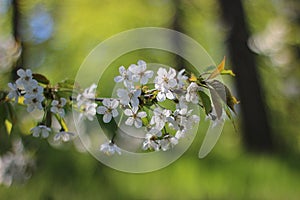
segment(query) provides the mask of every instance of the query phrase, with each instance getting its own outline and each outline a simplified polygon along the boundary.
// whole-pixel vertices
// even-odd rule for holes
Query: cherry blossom
[[[105,143],[100,146],[100,151],[101,151],[108,155],[112,155],[116,153],[115,152],[119,154],[120,156],[121,154],[121,149],[115,144],[111,141],[110,141],[106,143]]]
[[[119,103],[120,102],[115,99],[112,100],[108,99],[104,99],[102,103],[103,103],[103,106],[99,106],[97,109],[97,113],[99,114],[103,114],[103,122],[108,123],[111,121],[112,117],[114,117],[118,116],[118,112],[116,108],[118,107]]]
[[[60,98],[60,101],[54,100],[52,101],[51,106],[52,106],[50,110],[52,112],[61,116],[62,117],[66,116],[65,115],[65,111],[63,107],[66,105],[67,100],[64,98]]]
[[[154,72],[150,70],[145,70],[147,69],[146,64],[146,62],[142,60],[139,60],[137,64],[139,65],[137,65],[133,64],[129,66],[128,70],[133,73],[133,77],[132,77],[135,82],[139,82],[138,81],[143,85],[147,83],[149,81],[147,80],[153,77]]]
[[[138,112],[138,107],[134,107],[131,109],[126,109],[124,112],[125,115],[128,116],[129,116],[127,120],[125,122],[126,125],[132,126],[134,124],[136,128],[138,128],[142,127],[142,118],[144,118],[148,115],[144,111]]]
[[[39,137],[41,136],[42,138],[46,138],[48,137],[50,132],[51,132],[51,128],[48,127],[44,125],[39,125],[35,127],[30,130],[30,131],[34,137]]]

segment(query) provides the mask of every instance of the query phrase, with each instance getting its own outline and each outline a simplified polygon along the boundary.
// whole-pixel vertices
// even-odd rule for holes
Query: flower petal
[[[121,76],[116,76],[114,79],[115,82],[117,83],[123,81],[125,79]]]
[[[111,102],[111,107],[112,109],[116,109],[118,107],[119,103],[119,101],[115,99],[114,98]]]
[[[142,111],[143,112],[140,112],[136,115],[140,118],[144,118],[148,116],[147,115],[146,112]]]
[[[136,128],[141,128],[142,127],[142,123],[141,119],[139,119],[137,118],[134,123]]]
[[[125,122],[126,125],[132,126],[134,122],[135,121],[133,117],[129,117]]]
[[[103,121],[106,123],[109,123],[111,121],[112,117],[111,113],[105,113],[103,117]]]
[[[119,114],[117,110],[115,109],[113,110],[112,111],[112,115],[113,117],[117,117]]]
[[[97,113],[100,114],[104,114],[107,110],[107,108],[103,106],[99,106],[97,109]]]
[[[127,116],[132,116],[133,114],[132,110],[130,109],[125,109],[124,114]]]

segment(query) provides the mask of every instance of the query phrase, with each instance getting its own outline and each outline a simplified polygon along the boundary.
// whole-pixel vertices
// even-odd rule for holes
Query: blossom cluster
[[[72,109],[78,111],[82,120],[87,119],[91,121],[95,119],[97,115],[103,116],[100,118],[105,124],[112,123],[120,125],[124,116],[124,122],[126,126],[144,130],[144,140],[141,144],[141,149],[148,151],[166,151],[178,144],[181,139],[190,135],[195,124],[200,123],[200,118],[192,108],[200,106],[205,112],[207,118],[213,121],[214,126],[225,118],[224,113],[230,116],[229,108],[234,112],[234,105],[237,101],[226,86],[219,81],[213,79],[221,73],[234,74],[229,70],[224,70],[225,59],[223,60],[216,70],[196,76],[184,70],[177,71],[171,67],[167,68],[159,67],[156,73],[147,69],[147,62],[140,60],[135,64],[131,64],[127,69],[123,66],[119,67],[119,75],[113,77],[117,87],[116,94],[117,98],[107,98],[97,97],[97,85],[93,84],[86,89],[76,88],[74,83],[62,82],[55,85],[51,85],[47,78],[39,74],[32,74],[30,69],[25,70],[21,69],[17,71],[19,77],[16,82],[8,84],[10,90],[7,96],[8,99],[17,103],[26,104],[28,112],[33,112],[35,109],[44,111],[43,119],[31,130],[32,136],[37,137],[48,138],[50,134],[55,130],[52,127],[52,118],[56,119],[61,128],[54,136],[54,140],[70,141],[76,135],[68,131],[68,127],[64,120],[67,114],[68,110]],[[122,150],[118,147],[114,138],[118,132],[112,130],[114,134],[107,143],[101,145],[99,150],[109,155],[116,153],[121,154]],[[226,97],[221,95],[226,90]],[[64,94],[65,91],[69,92],[68,95]],[[221,104],[222,100],[225,104]],[[223,109],[227,109],[225,113]]]
[[[9,186],[14,182],[22,182],[30,177],[30,173],[31,167],[32,169],[34,165],[34,161],[29,155],[24,148],[22,143],[21,140],[18,140],[13,142],[13,149],[0,157],[0,184],[5,184],[3,185]]]
[[[17,103],[25,104],[29,113],[35,110],[44,110],[47,114],[47,107],[49,107],[51,112],[59,118],[63,118],[65,116],[65,112],[64,108],[68,100],[64,98],[56,99],[51,99],[50,101],[45,97],[44,92],[44,87],[42,87],[36,79],[34,79],[31,69],[24,70],[20,69],[16,72],[19,77],[14,83],[7,83],[10,90],[7,96],[8,99],[13,100]],[[36,137],[48,138],[52,130],[49,123],[48,127],[45,122],[41,121],[36,127],[34,127],[30,130],[33,136]],[[69,139],[75,135],[67,131],[62,128],[59,132],[55,134],[54,139],[56,141],[61,140],[65,142],[71,140]],[[46,105],[47,102],[51,102],[50,105]],[[44,121],[46,120],[44,117]]]
[[[26,71],[22,69],[21,69],[17,71],[19,78],[20,79],[17,79],[16,83],[8,83],[8,85],[11,89],[8,95],[8,98],[13,99],[17,102],[18,102],[19,97],[24,94],[24,98],[25,98],[24,102],[27,106],[27,112],[31,112],[35,109],[37,109],[42,110],[43,108],[42,103],[45,98],[43,95],[43,87],[39,86],[37,80],[33,79],[31,70],[27,69]]]
[[[154,78],[154,83],[155,87],[150,89],[147,87],[148,81],[153,77],[154,72],[147,69],[146,63],[141,60],[136,64],[132,64],[126,70],[124,66],[119,67],[119,75],[114,78],[116,83],[122,83],[124,87],[117,90],[118,99],[103,99],[103,106],[98,107],[97,114],[103,114],[103,120],[106,124],[114,117],[118,116],[117,108],[119,104],[127,117],[125,124],[129,126],[134,126],[137,128],[144,128],[146,132],[144,141],[142,145],[143,150],[165,151],[173,147],[178,144],[178,140],[185,137],[187,133],[191,130],[194,124],[200,122],[200,117],[192,114],[193,110],[188,108],[189,102],[198,103],[194,101],[197,95],[197,89],[189,89],[193,87],[188,85],[188,77],[184,74],[185,70],[181,70],[178,74],[171,66],[168,70],[164,68],[159,68],[157,74]],[[160,103],[169,100],[176,103],[176,109],[173,111],[163,107]],[[112,140],[110,143],[102,145],[102,150],[108,149],[103,147],[109,146],[109,155],[112,151]],[[187,87],[188,91],[186,92]]]

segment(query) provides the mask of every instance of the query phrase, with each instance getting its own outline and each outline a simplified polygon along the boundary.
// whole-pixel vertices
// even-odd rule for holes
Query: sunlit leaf
[[[12,126],[12,124],[7,118],[4,123],[5,124],[6,130],[9,136],[11,134]]]
[[[228,75],[235,76],[235,75],[232,70],[227,70],[225,69],[220,72],[222,76],[223,75]]]
[[[192,73],[190,78],[189,79],[190,82],[196,82],[197,81],[197,77]]]
[[[225,65],[225,55],[223,59],[221,62],[218,66],[217,69],[214,70],[208,78],[208,79],[212,79],[219,75],[224,69]]]
[[[34,76],[32,77],[40,83],[48,85],[50,82],[44,75],[35,73],[31,75]]]

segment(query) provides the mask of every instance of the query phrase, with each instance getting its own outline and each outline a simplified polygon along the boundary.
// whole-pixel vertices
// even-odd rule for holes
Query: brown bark
[[[247,150],[258,152],[269,152],[273,150],[274,146],[272,135],[267,116],[266,109],[260,82],[259,75],[257,71],[257,67],[254,55],[247,46],[247,42],[250,34],[246,20],[245,11],[244,13],[243,5],[241,0],[218,0],[222,14],[221,15],[223,21],[228,28],[226,43],[233,69],[236,74],[236,84],[241,104],[242,123],[243,133],[243,141]]]

